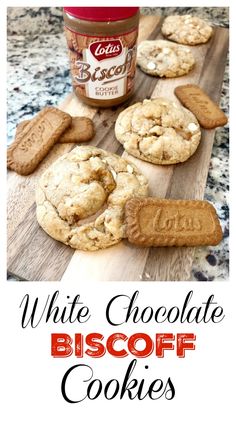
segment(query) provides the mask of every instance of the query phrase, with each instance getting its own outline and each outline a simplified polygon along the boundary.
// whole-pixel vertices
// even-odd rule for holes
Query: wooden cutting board
[[[137,248],[124,240],[109,249],[92,252],[76,251],[52,239],[40,228],[36,220],[34,194],[37,181],[46,168],[61,155],[73,148],[74,144],[57,144],[33,174],[26,177],[19,176],[14,172],[9,172],[8,181],[8,272],[19,279],[35,281],[39,280],[52,281],[62,280],[70,282],[120,280],[132,281],[141,280],[173,280],[177,281],[189,279],[194,255],[194,248],[185,247],[175,248]],[[73,94],[69,94],[63,103],[58,106],[71,115],[85,115],[93,119],[96,127],[96,135],[90,144],[118,154],[125,158],[134,162],[149,179],[150,195],[162,198],[185,199],[203,199],[214,138],[215,130],[202,130],[202,142],[195,154],[185,163],[169,166],[157,166],[137,159],[127,154],[116,139],[114,133],[114,124],[119,112],[127,106],[145,98],[164,96],[176,101],[173,89],[178,85],[189,83],[199,84],[215,101],[219,102],[228,48],[228,29],[216,27],[212,38],[207,44],[191,47],[197,63],[194,68],[187,76],[171,79],[159,79],[151,77],[137,69],[136,91],[131,100],[121,107],[113,109],[94,109],[82,104]],[[154,16],[142,16],[140,23],[139,41],[147,39],[161,39],[161,18]]]

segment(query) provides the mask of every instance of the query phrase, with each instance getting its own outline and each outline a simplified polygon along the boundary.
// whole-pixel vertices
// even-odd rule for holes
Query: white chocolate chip
[[[79,183],[79,177],[76,175],[72,175],[71,178],[72,183],[75,184]]]
[[[198,128],[196,124],[194,123],[189,123],[188,128],[191,132],[193,132],[197,130]]]
[[[127,166],[127,171],[131,174],[132,174],[134,170],[132,166],[128,165]]]
[[[154,62],[150,62],[147,64],[147,68],[151,70],[153,70],[157,67],[156,66]]]
[[[71,198],[67,197],[65,201],[65,205],[68,206],[73,206],[73,200]]]
[[[170,53],[170,49],[168,48],[163,48],[163,53],[166,54]]]
[[[60,183],[62,179],[62,176],[60,175],[55,175],[54,178],[54,182],[55,186],[58,186]]]
[[[114,179],[115,180],[116,180],[117,174],[111,167],[110,170]]]

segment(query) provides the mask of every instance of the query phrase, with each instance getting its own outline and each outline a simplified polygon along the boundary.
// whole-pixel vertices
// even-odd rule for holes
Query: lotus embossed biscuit
[[[210,99],[208,95],[198,86],[193,84],[186,84],[188,85],[179,86],[175,88],[175,94],[185,107],[191,110],[196,116],[200,124],[204,128],[209,129],[227,124],[228,120],[224,113],[214,101]]]
[[[48,153],[49,151],[63,132],[70,126],[72,120],[70,115],[55,108],[50,107],[46,107],[33,119],[31,123],[24,128],[13,143],[8,149],[7,157],[8,155],[7,166],[22,175],[27,175],[33,172],[38,165]]]
[[[91,140],[95,133],[94,127],[93,123],[91,119],[86,117],[72,117],[71,125],[67,128],[63,134],[58,138],[57,143],[74,143],[85,142]],[[16,132],[15,140],[23,130],[30,122],[32,120],[25,120],[18,124]]]
[[[126,205],[127,234],[129,241],[137,245],[146,246],[187,246],[210,245],[216,245],[222,240],[222,231],[214,207],[206,201],[182,200],[174,200],[148,198],[144,199],[132,199]]]

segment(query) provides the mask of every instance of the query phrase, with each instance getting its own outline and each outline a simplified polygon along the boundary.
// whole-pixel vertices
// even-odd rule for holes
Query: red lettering
[[[185,350],[195,350],[195,346],[194,343],[190,342],[185,342],[185,340],[190,340],[194,341],[196,340],[196,336],[192,333],[192,334],[185,333],[183,334],[177,334],[177,356],[181,358],[184,358],[185,356]]]
[[[192,333],[178,333],[176,336],[176,341],[174,344],[175,336],[173,333],[161,333],[155,334],[155,339],[145,333],[136,333],[128,337],[125,333],[113,333],[105,340],[102,334],[93,332],[84,336],[80,333],[75,334],[75,344],[74,353],[76,357],[81,358],[87,355],[94,358],[98,358],[104,356],[106,352],[115,357],[124,358],[130,354],[138,358],[144,358],[149,356],[153,353],[155,345],[155,353],[158,358],[164,358],[164,350],[176,350],[176,355],[180,358],[185,358],[185,350],[195,350],[195,344],[196,336]],[[55,333],[51,335],[51,355],[56,358],[68,357],[73,354],[73,348],[72,346],[73,340],[67,333]],[[123,348],[117,348],[115,344],[119,341],[123,342]],[[141,340],[144,344],[144,346],[137,345]],[[85,346],[87,347],[85,351]]]
[[[172,342],[175,338],[173,334],[171,333],[164,334],[166,333],[162,334],[156,334],[156,355],[161,358],[165,357],[164,356],[164,350],[173,350],[174,348],[173,343],[168,343],[164,341],[167,340],[172,340]]]
[[[92,334],[88,334],[85,339],[87,345],[91,347],[95,348],[95,350],[87,349],[85,352],[88,356],[93,357],[97,357],[95,358],[101,357],[105,354],[106,350],[102,343],[101,343],[95,340],[103,340],[104,336],[102,334],[98,333],[90,333]]]
[[[148,335],[144,333],[138,333],[131,336],[128,341],[128,348],[130,352],[131,353],[135,356],[137,357],[141,357],[143,358],[149,356],[153,351],[154,345],[152,340],[149,335]],[[140,340],[144,340],[146,344],[145,348],[142,350],[137,350],[136,345],[136,343]]]
[[[82,358],[83,356],[83,336],[84,335],[76,333],[78,334],[75,334],[75,355],[78,357]]]
[[[128,338],[125,334],[121,333],[115,333],[108,337],[107,342],[107,351],[113,356],[122,358],[128,356],[128,354],[125,349],[119,350],[115,350],[114,347],[114,343],[115,345],[116,341],[121,340],[126,341]]]
[[[67,334],[63,333],[53,333],[55,334],[51,334],[51,355],[55,357],[67,357],[73,354],[73,350],[71,346],[72,342],[72,338]]]

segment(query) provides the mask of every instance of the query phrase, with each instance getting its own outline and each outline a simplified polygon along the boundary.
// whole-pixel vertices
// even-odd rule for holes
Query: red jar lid
[[[137,13],[140,7],[63,7],[64,11],[76,18],[85,20],[90,21],[115,21],[129,18]]]

